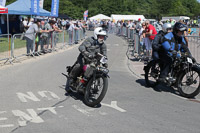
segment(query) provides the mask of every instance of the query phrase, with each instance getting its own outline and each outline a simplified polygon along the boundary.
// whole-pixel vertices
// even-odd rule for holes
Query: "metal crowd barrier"
[[[188,46],[190,51],[192,55],[196,60],[199,64],[200,62],[200,36],[186,36],[188,39]]]
[[[12,35],[10,34],[1,34],[0,37],[0,61],[2,61],[6,60],[6,62],[10,60],[12,56]]]
[[[23,33],[21,34],[14,34],[13,36],[12,45],[13,49],[13,53],[12,57],[16,58],[20,58],[19,57],[27,55],[29,49],[29,53],[32,54],[34,53],[35,49],[35,33],[33,33],[27,34]],[[30,38],[29,40],[29,44],[30,44],[28,48],[27,43],[28,37],[26,37],[26,35],[31,37],[33,38],[32,42]]]
[[[141,45],[140,40],[139,34],[134,30],[129,28],[124,27],[120,27],[116,26],[115,28],[114,26],[114,32],[110,31],[108,31],[108,33],[126,37],[128,41],[132,44],[133,48],[132,53],[133,51],[132,55],[134,55],[134,53],[137,53],[137,58],[145,58],[144,51],[145,53],[144,45]],[[200,62],[200,43],[199,28],[191,28],[192,34],[190,34],[187,36],[186,36],[188,39],[188,46],[192,55],[197,61],[198,62]],[[110,27],[109,29],[111,29]]]
[[[0,61],[5,61],[3,60],[9,61],[12,63],[12,61],[16,60],[21,57],[26,56],[38,56],[45,53],[55,51],[53,50],[61,49],[67,46],[74,44],[84,38],[84,34],[83,29],[77,29],[79,30],[67,31],[65,30],[61,32],[48,32],[44,35],[43,33],[37,33],[37,35],[32,33],[29,34],[25,33],[11,35],[4,34],[6,35],[0,35]],[[29,38],[30,35],[32,39],[27,39]]]

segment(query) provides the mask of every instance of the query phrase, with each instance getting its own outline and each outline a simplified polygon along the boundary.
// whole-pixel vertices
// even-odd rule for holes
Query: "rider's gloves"
[[[94,57],[92,54],[86,51],[82,52],[84,56],[85,56],[91,59]]]
[[[177,52],[178,51],[174,50],[171,52],[173,57],[176,57],[177,56]]]
[[[106,62],[103,66],[106,68],[108,68],[108,64]]]

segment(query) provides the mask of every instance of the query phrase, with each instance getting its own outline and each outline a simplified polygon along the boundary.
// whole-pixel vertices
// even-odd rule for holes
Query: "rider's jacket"
[[[152,47],[154,51],[159,51],[160,52],[162,45],[161,45],[163,42],[164,36],[165,34],[162,30],[160,31],[159,32],[155,37],[152,43]]]
[[[95,39],[93,38],[95,37],[90,37],[86,39],[79,47],[79,51],[83,54],[84,52],[88,52],[93,54],[97,53],[104,54],[102,55],[107,56],[107,48],[105,43],[99,44],[97,40]]]
[[[187,45],[186,47],[186,42],[184,38],[185,37],[179,37],[179,39],[175,39],[175,37],[173,33],[171,32],[167,34],[164,36],[164,43],[163,41],[162,45],[166,53],[171,56],[173,55],[172,52],[173,50],[174,52],[174,50],[178,52],[179,51],[183,52],[187,51],[186,50]],[[177,57],[180,57],[180,55],[181,54],[177,53]]]

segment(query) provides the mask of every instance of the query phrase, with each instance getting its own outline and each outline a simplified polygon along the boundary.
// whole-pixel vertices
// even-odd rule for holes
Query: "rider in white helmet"
[[[104,42],[106,35],[107,37],[106,31],[104,31],[102,27],[97,27],[94,31],[94,36],[90,37],[87,38],[79,47],[80,54],[79,55],[77,59],[77,60],[73,66],[72,71],[71,69],[70,75],[69,75],[72,80],[71,82],[70,80],[70,84],[72,84],[81,73],[83,70],[83,65],[87,63],[89,59],[95,58],[95,53],[99,53],[105,56],[107,56],[107,48]],[[106,66],[107,68],[107,63]],[[87,78],[87,75],[86,76]]]
[[[162,54],[164,51],[163,47],[162,49],[162,44],[164,40],[164,36],[169,32],[172,32],[172,25],[170,23],[166,23],[162,26],[162,30],[159,31],[159,32],[155,37],[152,43],[152,47],[153,51],[152,53],[152,57],[154,61],[155,63],[157,60],[160,59],[160,56],[162,56]],[[154,74],[155,70],[155,64],[154,62],[154,65],[152,67],[152,75]]]
[[[172,25],[170,23],[166,23],[162,26],[162,30],[159,31],[159,32],[155,37],[152,43],[153,53],[152,55],[154,60],[160,59],[159,58],[159,53],[162,53],[162,45],[161,45],[163,42],[164,37],[168,32],[172,32]]]

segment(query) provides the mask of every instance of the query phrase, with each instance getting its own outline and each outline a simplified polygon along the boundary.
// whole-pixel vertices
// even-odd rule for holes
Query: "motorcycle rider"
[[[161,57],[163,62],[164,63],[162,68],[161,69],[160,78],[158,79],[162,82],[166,82],[168,73],[169,73],[170,67],[173,62],[174,57],[180,57],[180,54],[176,52],[180,51],[183,52],[187,52],[191,55],[187,46],[186,47],[186,42],[183,36],[184,32],[185,31],[187,30],[187,26],[179,22],[176,22],[173,28],[173,32],[171,32],[167,34],[164,36],[164,40],[162,44],[163,49],[164,47],[164,52]]]
[[[153,59],[154,60],[158,60],[159,58],[159,54],[160,56],[163,51],[162,45],[164,37],[167,33],[172,32],[172,27],[170,23],[166,23],[162,26],[162,30],[159,31],[159,32],[155,37],[152,43],[153,53],[152,55]]]
[[[90,37],[87,38],[79,47],[80,54],[79,55],[76,62],[75,63],[72,67],[72,69],[69,75],[70,79],[69,83],[71,87],[72,85],[73,87],[74,80],[75,82],[77,78],[83,71],[83,66],[89,62],[89,60],[95,58],[95,53],[99,53],[105,56],[107,56],[107,48],[105,43],[104,42],[106,35],[107,37],[106,31],[104,31],[102,27],[97,27],[94,31],[94,36]],[[84,75],[84,80],[87,80],[87,75]],[[105,64],[105,67],[107,67],[107,64]]]
[[[172,32],[172,27],[170,23],[166,23],[162,26],[162,30],[159,31],[159,32],[155,37],[152,43],[152,48],[153,50],[152,55],[153,61],[156,62],[159,58],[160,60],[160,56],[162,56],[162,54],[164,51],[163,47],[162,49],[162,45],[164,38],[164,37],[167,33]],[[155,71],[155,63],[154,63],[154,67],[153,65],[152,69],[153,74],[152,72],[153,75]]]

